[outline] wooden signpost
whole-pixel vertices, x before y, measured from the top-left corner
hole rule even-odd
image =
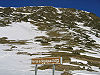
[[[53,66],[53,74],[51,75],[54,75],[55,69],[55,64],[62,64],[62,57],[49,57],[47,58],[33,58],[31,62],[32,64],[36,64],[35,69],[35,75],[37,75],[37,65],[40,64],[52,64]]]

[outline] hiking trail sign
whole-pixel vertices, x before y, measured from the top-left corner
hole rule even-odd
[[[53,67],[53,74],[51,75],[54,75],[55,69],[55,64],[62,64],[62,57],[48,57],[46,58],[34,58],[32,59],[31,64],[36,64],[35,69],[35,75],[37,75],[37,65],[40,64],[48,64],[49,65],[50,64],[51,65],[52,63]]]

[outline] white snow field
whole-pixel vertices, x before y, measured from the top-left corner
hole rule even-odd
[[[30,22],[25,23],[27,22],[21,22],[19,23],[13,23],[9,25],[11,26],[4,27],[0,27],[0,38],[5,37],[9,38],[6,40],[16,40],[14,41],[23,40],[28,40],[28,42],[31,42],[23,45],[13,44],[0,44],[0,75],[34,75],[34,67],[36,66],[31,64],[31,60],[32,58],[41,57],[45,57],[50,55],[42,55],[37,52],[49,52],[50,50],[43,49],[41,45],[37,42],[34,41],[34,38],[37,36],[48,36],[45,33],[45,31],[39,31],[37,28],[37,26],[33,26],[35,25],[28,23]],[[50,75],[52,72],[52,70],[38,70],[38,75]],[[29,53],[36,54],[36,53],[40,55],[33,55],[31,56],[26,54]],[[60,71],[55,71],[57,72],[54,74],[59,75],[62,73]],[[12,46],[16,46],[16,48],[13,48],[12,51],[9,51],[10,50]],[[16,54],[19,52],[23,53],[25,54]],[[6,51],[7,49],[8,51]]]

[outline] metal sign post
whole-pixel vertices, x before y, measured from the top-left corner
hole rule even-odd
[[[56,74],[55,73],[55,64],[53,64],[53,74],[52,75]]]
[[[53,74],[52,75],[56,74],[55,73],[55,64],[62,64],[62,57],[50,57],[46,58],[33,58],[31,64],[36,64],[35,69],[35,75],[37,75],[37,65],[40,64],[52,64],[53,66],[53,73],[52,71]]]
[[[37,63],[35,66],[35,75],[37,75]]]

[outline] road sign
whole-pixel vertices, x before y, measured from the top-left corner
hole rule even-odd
[[[62,64],[62,58],[60,57],[49,57],[47,58],[33,58],[31,63],[34,64]]]
[[[37,64],[53,64],[53,74],[51,75],[54,75],[55,71],[55,64],[62,64],[62,57],[49,57],[47,58],[33,58],[31,62],[31,64],[36,64],[35,69],[35,75],[37,75]]]

